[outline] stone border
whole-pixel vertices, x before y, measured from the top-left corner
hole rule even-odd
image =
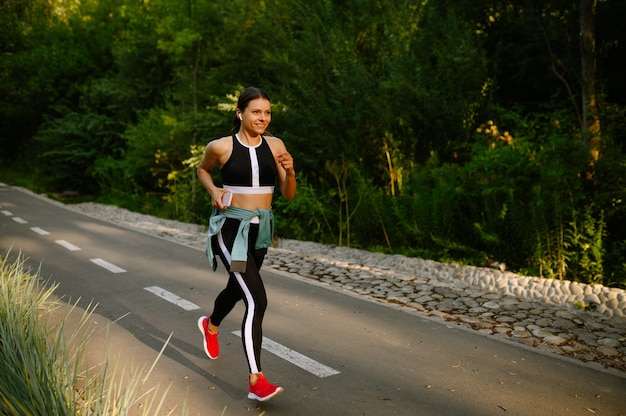
[[[403,275],[405,279],[422,277],[443,282],[448,282],[458,287],[471,288],[504,296],[514,296],[520,299],[562,305],[568,305],[575,308],[592,310],[613,317],[626,317],[626,291],[618,288],[610,288],[597,284],[588,284],[519,275],[514,273],[486,267],[462,266],[455,264],[448,264],[416,258],[411,258],[400,255],[387,255],[380,253],[374,253],[352,248],[328,246],[317,243],[292,240],[279,240],[275,247],[318,257],[322,259],[337,259],[349,262],[358,268],[360,263],[383,270],[393,271],[396,276]]]

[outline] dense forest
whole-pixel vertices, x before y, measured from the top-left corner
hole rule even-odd
[[[626,287],[626,64],[626,3],[622,0],[458,0],[454,1],[362,0],[4,0],[0,6],[0,180],[50,194],[73,195],[76,201],[93,200],[183,221],[207,223],[211,202],[194,174],[204,147],[211,140],[229,133],[237,94],[246,86],[262,87],[272,99],[273,120],[269,131],[283,139],[296,160],[299,188],[294,201],[276,200],[277,236],[476,265],[496,260],[523,274]]]

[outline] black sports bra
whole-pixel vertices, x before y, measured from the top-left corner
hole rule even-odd
[[[276,163],[269,145],[262,134],[260,144],[253,146],[247,146],[240,142],[239,138],[234,134],[232,135],[233,145],[232,152],[228,160],[221,169],[221,173],[224,189],[235,194],[269,194],[273,193],[277,174],[276,169]]]

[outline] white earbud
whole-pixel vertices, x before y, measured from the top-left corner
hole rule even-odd
[[[242,118],[241,114],[238,114],[238,117],[241,121],[242,119]]]

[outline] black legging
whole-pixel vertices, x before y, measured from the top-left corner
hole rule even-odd
[[[229,272],[229,279],[226,287],[216,298],[213,311],[210,320],[213,325],[218,326],[234,307],[238,301],[243,299],[246,307],[241,329],[243,345],[250,373],[257,373],[261,372],[260,356],[262,340],[262,323],[267,304],[267,299],[264,285],[259,272],[268,249],[255,249],[254,245],[258,234],[258,224],[250,224],[247,264],[245,273]],[[212,238],[212,249],[221,259],[226,269],[230,271],[231,254],[234,241],[240,221],[236,219],[227,218],[220,232]]]

